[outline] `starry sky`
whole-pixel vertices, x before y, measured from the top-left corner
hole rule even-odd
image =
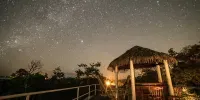
[[[102,62],[101,72],[106,76],[112,78],[113,74],[106,70],[109,63],[128,49],[136,45],[145,47],[162,52],[166,52],[171,47],[178,51],[183,47],[187,45],[197,43],[200,39],[200,0],[0,0],[0,75],[8,75],[20,68],[27,68],[28,63],[32,60],[40,60],[44,65],[42,69],[45,72],[52,73],[53,68],[60,66],[63,71],[68,75],[75,75],[74,71],[78,68],[77,64],[84,63],[89,63],[98,61]]]

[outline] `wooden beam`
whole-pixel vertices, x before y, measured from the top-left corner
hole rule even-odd
[[[159,65],[156,65],[157,74],[158,78],[158,82],[160,83],[164,82],[162,80],[162,77],[160,67]]]
[[[116,66],[115,69],[115,82],[116,92],[115,99],[118,100],[118,66]]]
[[[169,68],[167,60],[164,60],[163,63],[164,63],[166,75],[168,86],[170,96],[174,96],[174,91],[171,79]]]
[[[130,59],[130,70],[131,78],[131,82],[132,96],[132,100],[136,100],[136,96],[135,83],[135,73],[133,61]]]

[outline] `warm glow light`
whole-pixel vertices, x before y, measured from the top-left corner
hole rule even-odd
[[[109,87],[111,83],[108,79],[106,82],[107,87],[108,85]]]

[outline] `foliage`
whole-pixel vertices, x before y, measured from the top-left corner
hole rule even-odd
[[[84,72],[81,70],[79,69],[74,72],[77,74],[77,78],[79,78],[84,75]]]
[[[47,78],[48,80],[48,74],[46,72],[44,76],[46,80]]]
[[[172,55],[176,54],[175,56],[179,61],[179,62],[178,66],[174,66],[172,70],[172,80],[174,84],[179,85],[190,85],[195,86],[200,85],[200,61],[199,63],[200,57],[200,43],[197,44],[191,45],[184,47],[183,48],[179,53],[176,53],[171,47],[169,51],[168,51],[170,55]]]
[[[21,68],[14,73],[11,74],[12,77],[26,77],[31,74],[38,73],[39,73],[39,72],[43,65],[41,62],[42,61],[36,60],[32,60],[30,64],[28,66],[28,70]]]
[[[13,78],[11,82],[11,83],[16,85],[12,86],[11,84],[11,87],[15,90],[19,91],[20,93],[20,91],[27,92],[27,89],[30,89],[32,87],[32,83],[34,84],[38,82],[40,80],[36,79],[33,79],[37,76],[45,77],[43,75],[39,74],[41,67],[42,69],[43,63],[42,65],[41,61],[37,60],[32,60],[28,66],[27,70],[22,68],[21,68],[14,73],[11,74],[11,75]],[[32,81],[34,80],[39,80],[37,81]]]
[[[22,68],[21,68],[18,70],[14,73],[13,72],[11,76],[14,77],[25,77],[29,74],[28,71]]]
[[[191,63],[198,62],[200,58],[200,43],[192,45],[191,45],[184,47],[178,55],[177,54],[177,59],[181,60],[187,63]]]
[[[89,66],[87,64],[83,64],[83,63],[78,65],[79,67],[84,68],[84,71],[83,71],[79,69],[75,71],[77,75],[77,78],[81,78],[79,77],[82,76],[86,75],[86,77],[92,77],[94,75],[99,75],[99,69],[98,69],[101,65],[101,63],[99,62],[95,63],[90,63]]]
[[[199,69],[200,64],[190,63],[192,64],[183,63],[179,63],[179,65],[173,68],[172,71],[172,80],[175,85],[184,85],[195,86],[199,86],[200,84],[200,67]]]
[[[157,73],[155,70],[149,69],[142,69],[142,72],[143,74],[137,77],[136,78],[136,82],[142,83],[147,82],[151,83],[156,82],[158,82]]]
[[[56,79],[60,79],[64,78],[64,72],[61,71],[60,67],[58,67],[54,69],[53,72],[54,75],[51,77]]]
[[[169,55],[173,57],[176,57],[177,56],[177,52],[175,52],[173,48],[170,48],[168,51]]]
[[[75,71],[77,75],[78,80],[81,76],[86,76],[87,80],[87,84],[88,84],[92,83],[90,82],[91,78],[95,77],[95,75],[100,75],[98,67],[99,68],[101,65],[101,63],[99,62],[95,63],[90,63],[89,65],[85,64],[83,64],[83,63],[78,65],[79,67],[84,69],[84,71],[83,71],[80,69],[79,69]]]

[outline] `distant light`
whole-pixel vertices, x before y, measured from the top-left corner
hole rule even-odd
[[[187,88],[182,88],[182,91],[185,92],[187,91]]]
[[[81,40],[81,44],[82,43],[85,41]]]
[[[108,79],[106,82],[107,87],[108,86],[112,85],[111,84],[111,83]]]

